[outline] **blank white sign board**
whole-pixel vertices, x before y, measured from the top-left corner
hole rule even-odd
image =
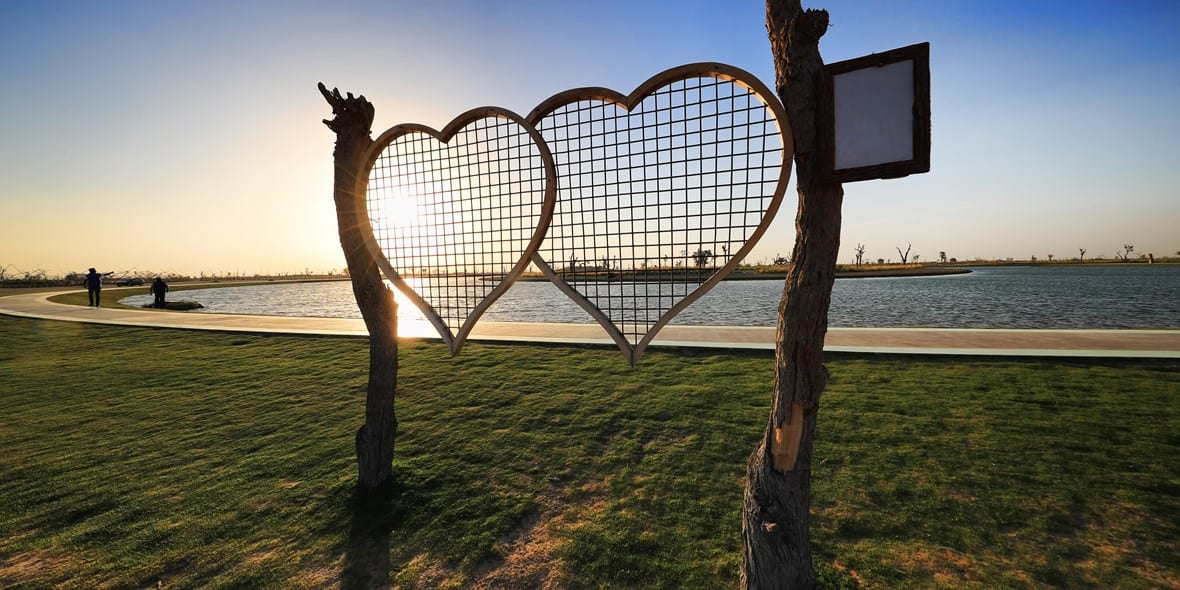
[[[913,118],[914,87],[913,82],[913,61],[907,60],[880,67],[861,69],[834,76],[833,85],[835,149],[835,169],[848,169],[914,159]]]
[[[840,182],[899,177],[929,171],[930,136],[929,45],[924,43],[827,65],[826,70],[825,98],[827,111],[824,121],[823,135],[826,176]]]

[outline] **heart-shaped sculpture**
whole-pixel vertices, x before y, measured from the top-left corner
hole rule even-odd
[[[459,115],[440,132],[419,124],[399,124],[379,136],[369,151],[365,205],[372,232],[365,239],[387,278],[412,301],[434,325],[453,354],[457,354],[477,319],[523,272],[544,236],[555,204],[555,176],[553,158],[537,130],[519,115],[498,107],[484,107]]]
[[[705,63],[677,67],[651,77],[627,97],[606,88],[581,88],[560,93],[543,102],[527,116],[553,152],[558,175],[557,203],[547,235],[533,259],[545,274],[599,322],[634,365],[659,330],[677,314],[729,274],[763,234],[777,210],[789,181],[793,148],[785,113],[776,97],[753,75],[728,65]]]

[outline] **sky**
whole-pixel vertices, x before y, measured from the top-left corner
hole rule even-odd
[[[774,74],[762,3],[721,0],[560,2],[512,0],[260,1],[131,1],[0,0],[0,268],[58,276],[93,266],[103,271],[243,275],[338,271],[344,267],[332,198],[332,132],[320,122],[332,114],[315,84],[366,96],[376,108],[373,136],[398,123],[414,122],[438,128],[470,108],[493,104],[524,115],[544,99],[569,87],[604,86],[626,93],[659,71],[690,62],[722,62],[747,70],[773,88]],[[932,261],[942,252],[960,260],[1054,258],[1113,256],[1129,243],[1137,254],[1178,255],[1180,238],[1180,2],[1160,1],[832,0],[804,5],[829,10],[832,23],[819,48],[828,63],[922,42],[931,43],[932,144],[930,172],[901,179],[846,183],[840,262],[852,262],[856,245],[864,244],[866,258],[900,260],[896,247]],[[794,241],[795,194],[793,185],[776,220],[747,260],[789,255]]]

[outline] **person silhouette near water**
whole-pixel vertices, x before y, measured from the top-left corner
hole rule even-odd
[[[111,274],[110,272],[101,274],[97,272],[95,268],[91,267],[85,277],[84,283],[88,290],[89,306],[100,307],[100,302],[102,282],[102,277]]]
[[[165,307],[165,295],[168,290],[168,284],[160,277],[156,277],[153,281],[149,289],[150,293],[154,295],[154,307],[159,308]]]

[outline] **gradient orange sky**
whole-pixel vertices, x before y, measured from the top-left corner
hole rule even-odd
[[[0,267],[57,275],[86,270],[227,274],[326,272],[344,267],[336,235],[331,189],[333,134],[319,121],[332,116],[315,83],[365,95],[377,108],[374,136],[396,123],[416,122],[439,127],[468,108],[493,104],[524,114],[560,89],[601,85],[625,92],[660,70],[684,63],[717,60],[748,70],[773,86],[774,75],[761,2],[706,1],[598,2],[266,2],[54,2],[7,0],[0,7]],[[868,259],[899,258],[894,248],[909,245],[927,261],[942,251],[961,260],[1041,257],[1112,256],[1130,243],[1138,254],[1175,255],[1180,245],[1180,4],[1174,2],[958,1],[869,2],[845,0],[813,4],[830,10],[832,25],[820,46],[828,63],[924,41],[931,42],[933,134],[932,173],[896,180],[846,184],[841,262],[852,261],[856,243],[864,243]],[[793,241],[794,191],[751,260],[789,254]]]

